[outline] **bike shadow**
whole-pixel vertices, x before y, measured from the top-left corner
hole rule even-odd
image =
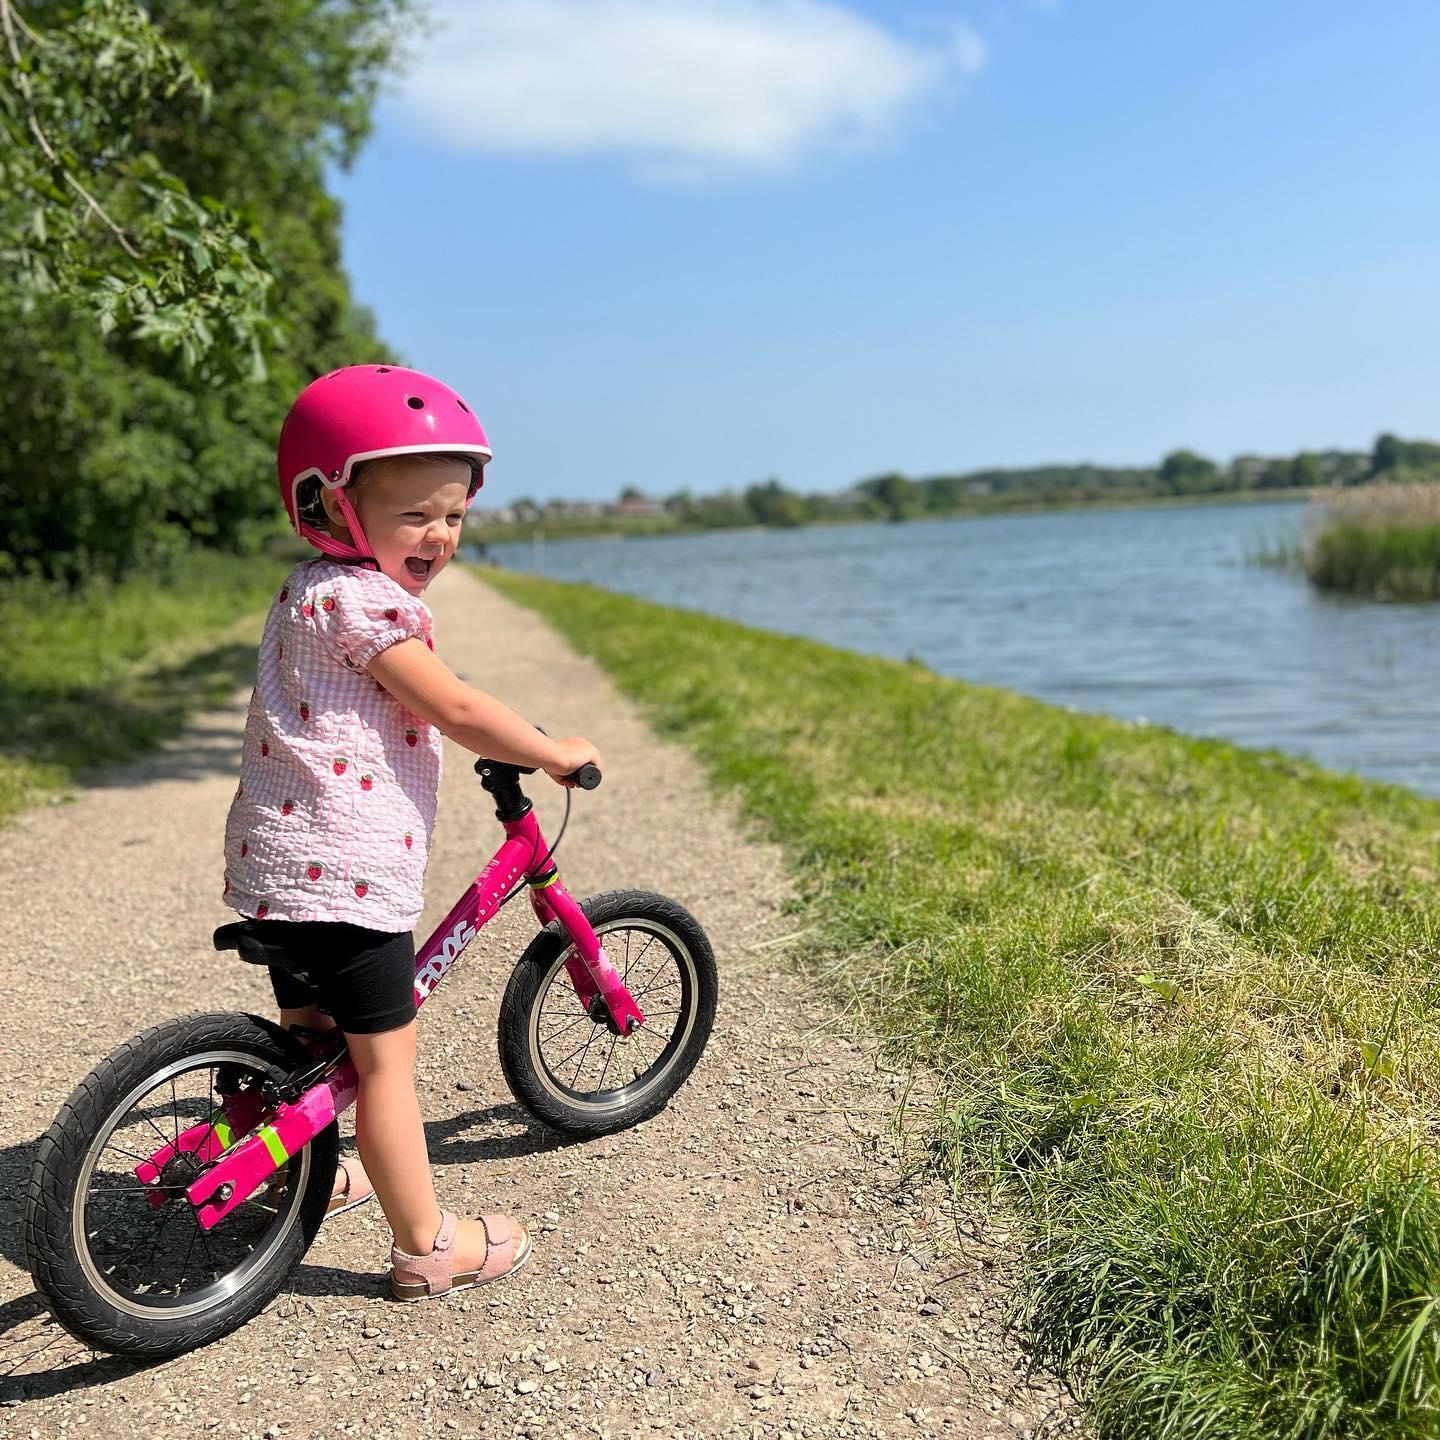
[[[21,1400],[46,1399],[114,1381],[164,1362],[143,1362],[96,1354],[48,1321],[44,1304],[32,1289],[0,1303],[0,1405],[12,1405]],[[584,1143],[544,1128],[514,1102],[493,1105],[425,1124],[427,1145],[433,1165],[480,1164],[511,1161]],[[0,1252],[23,1273],[28,1271],[22,1232],[23,1196],[40,1142],[38,1138],[0,1148]],[[383,1293],[385,1278],[373,1271],[356,1271],[306,1261],[279,1300],[303,1301],[304,1297],[368,1297]]]
[[[36,1138],[0,1148],[0,1254],[24,1271],[29,1269],[23,1245],[22,1220],[24,1197],[41,1139]],[[8,1328],[2,1321],[8,1305],[0,1305],[0,1335]]]
[[[582,1139],[566,1136],[540,1125],[516,1103],[509,1102],[460,1113],[445,1120],[428,1122],[425,1126],[428,1150],[432,1164],[468,1164],[519,1159],[587,1143]],[[504,1133],[470,1134],[481,1126],[493,1131],[504,1129]]]

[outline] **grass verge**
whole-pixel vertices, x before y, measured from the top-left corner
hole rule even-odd
[[[177,732],[194,709],[219,702],[252,672],[259,620],[290,563],[280,559],[197,553],[183,558],[165,578],[139,578],[72,594],[38,583],[11,584],[0,590],[0,751],[0,824],[45,793],[60,790],[96,767],[129,759]]]
[[[487,571],[499,591],[539,611],[645,704],[659,731],[681,738],[789,851],[813,929],[808,961],[864,1006],[873,1025],[944,1077],[933,1151],[957,1186],[1000,1186],[1022,1213],[1027,1236],[1016,1311],[1043,1361],[1060,1369],[1088,1401],[1099,1434],[1116,1437],[1420,1437],[1440,1435],[1440,1193],[1432,1107],[1440,1077],[1440,971],[1435,964],[1438,803],[1278,756],[1072,714],[1012,694],[950,681],[917,666],[878,660],[580,587]]]

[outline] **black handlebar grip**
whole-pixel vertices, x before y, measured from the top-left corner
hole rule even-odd
[[[595,765],[587,763],[565,777],[581,788],[591,790],[597,788],[601,781],[601,772]]]

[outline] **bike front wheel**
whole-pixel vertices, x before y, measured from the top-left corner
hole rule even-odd
[[[650,891],[609,891],[579,902],[610,960],[647,1019],[630,1037],[621,1038],[600,1003],[592,1014],[582,1006],[565,969],[574,952],[565,931],[554,921],[531,942],[511,976],[501,1005],[498,1032],[501,1067],[514,1097],[529,1114],[554,1130],[579,1138],[611,1134],[651,1118],[665,1107],[689,1076],[705,1048],[714,1020],[719,985],[714,958],[704,930],[683,906]]]
[[[82,1080],[40,1142],[26,1196],[23,1234],[34,1284],[57,1320],[76,1337],[95,1348],[139,1359],[164,1359],[215,1341],[257,1315],[292,1277],[323,1219],[332,1189],[338,1150],[338,1128],[332,1123],[281,1166],[266,1186],[207,1232],[200,1227],[184,1191],[239,1134],[225,1128],[228,1113],[259,1114],[260,1086],[282,1079],[308,1058],[302,1047],[277,1027],[240,1013],[207,1013],[167,1021],[124,1043]],[[159,1155],[164,1165],[147,1184],[136,1174]]]

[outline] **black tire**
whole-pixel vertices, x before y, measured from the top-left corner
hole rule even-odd
[[[713,954],[704,930],[682,906],[650,891],[610,891],[579,902],[602,941],[610,934],[605,953],[624,978],[631,965],[639,978],[627,981],[633,989],[647,978],[634,936],[644,937],[645,955],[674,967],[674,978],[666,980],[675,997],[673,1028],[662,1041],[658,1027],[649,1023],[623,1044],[636,1049],[620,1065],[631,1069],[631,1078],[625,1085],[585,1090],[565,1081],[544,1047],[541,1024],[551,992],[571,1008],[560,1020],[586,1047],[600,1041],[612,1058],[620,1039],[604,1017],[594,1021],[582,1011],[563,967],[570,941],[556,921],[533,939],[509,979],[500,1010],[498,1033],[501,1066],[510,1090],[522,1107],[539,1122],[570,1137],[595,1137],[618,1132],[657,1115],[687,1079],[705,1048],[714,1020],[719,985]],[[635,997],[649,1020],[663,1009],[637,992]],[[616,954],[622,932],[630,949]],[[603,1087],[610,1062],[609,1058],[597,1084]],[[633,1068],[642,1059],[644,1071]]]
[[[187,1015],[150,1028],[113,1051],[77,1086],[40,1142],[27,1190],[23,1229],[29,1264],[37,1290],[57,1320],[75,1337],[95,1348],[138,1359],[160,1360],[206,1345],[240,1327],[260,1312],[293,1276],[323,1219],[331,1191],[338,1152],[338,1129],[334,1123],[318,1134],[278,1172],[262,1203],[252,1200],[226,1217],[207,1235],[200,1231],[176,1183],[172,1200],[152,1209],[129,1168],[138,1151],[121,1147],[113,1137],[131,1134],[126,1117],[136,1115],[135,1133],[142,1121],[168,1139],[167,1111],[135,1105],[168,1083],[176,1134],[186,1117],[203,1114],[202,1068],[212,1087],[252,1083],[256,1077],[282,1078],[307,1058],[301,1046],[278,1026],[254,1016],[229,1012]],[[156,1238],[141,1260],[117,1259],[105,1227],[147,1238],[146,1223],[152,1224]],[[188,1245],[170,1296],[158,1278],[141,1279],[139,1289],[122,1283],[126,1274],[160,1275],[174,1252]],[[213,1283],[184,1288],[196,1241],[202,1241],[209,1260],[195,1258],[196,1271],[210,1269]],[[262,1243],[226,1271],[224,1256],[238,1253],[252,1232]],[[122,1184],[112,1189],[94,1180],[108,1181],[112,1168]],[[179,1102],[180,1080],[196,1076]]]

